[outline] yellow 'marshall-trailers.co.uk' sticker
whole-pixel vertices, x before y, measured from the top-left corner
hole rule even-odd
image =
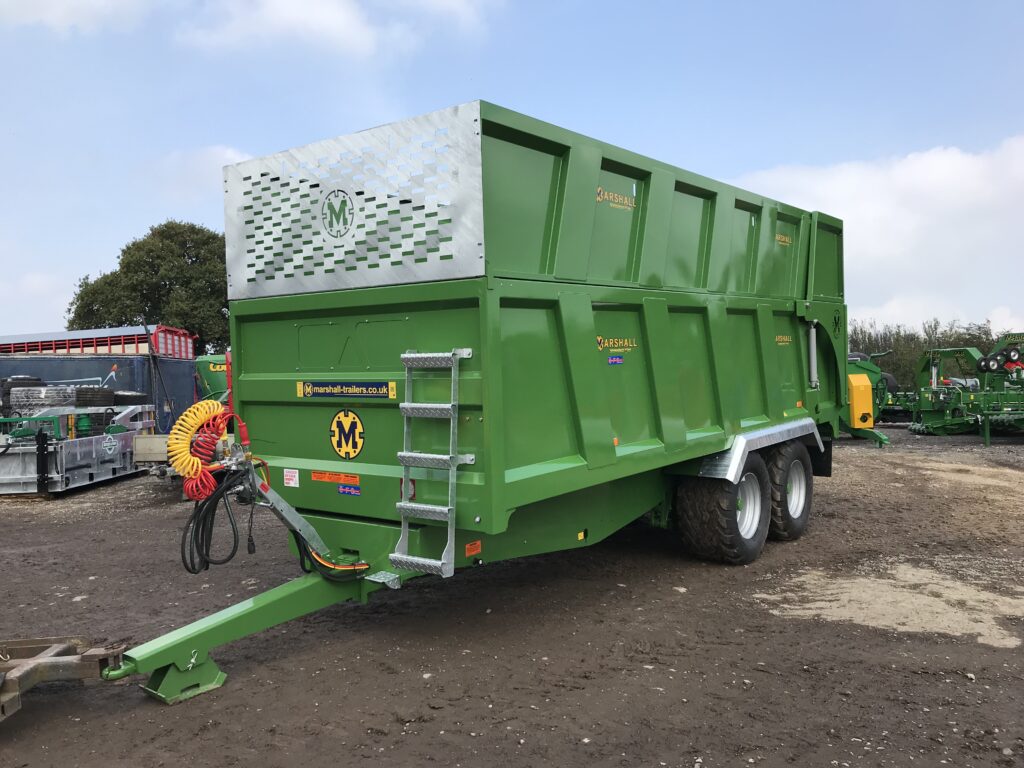
[[[352,381],[297,381],[296,386],[296,396],[300,398],[337,397],[353,397],[375,399],[397,399],[397,386],[395,381],[356,382]]]

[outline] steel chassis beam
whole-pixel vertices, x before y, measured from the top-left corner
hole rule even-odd
[[[103,679],[114,680],[137,674],[149,674],[149,679],[142,687],[150,695],[168,704],[177,703],[218,687],[224,683],[226,676],[209,657],[209,652],[214,648],[343,601],[361,599],[363,590],[363,580],[332,582],[314,572],[298,578],[126,651],[121,667],[104,669]]]

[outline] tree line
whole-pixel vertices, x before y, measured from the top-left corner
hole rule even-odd
[[[852,320],[849,324],[849,348],[851,352],[876,353],[892,350],[890,354],[875,362],[884,370],[893,374],[902,388],[913,384],[917,370],[917,364],[922,354],[929,349],[963,347],[976,347],[983,353],[989,352],[1003,331],[994,331],[989,320],[982,323],[963,323],[956,321],[943,322],[934,318],[922,323],[920,330],[893,323],[880,324],[873,320]]]

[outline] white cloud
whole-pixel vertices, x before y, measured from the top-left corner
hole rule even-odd
[[[356,59],[410,53],[435,29],[448,23],[464,36],[479,35],[484,31],[486,12],[503,0],[0,0],[0,26],[40,25],[60,33],[93,32],[106,28],[130,26],[162,6],[172,8],[178,21],[177,36],[182,42],[209,50],[232,49],[278,43],[306,44]]]
[[[226,0],[212,2],[208,0],[197,15],[180,29],[180,38],[186,42],[208,49],[236,48],[284,41],[311,44],[354,58],[364,59],[373,56],[407,53],[416,47],[428,33],[427,25],[451,19],[462,33],[478,32],[483,29],[484,9],[493,4],[493,0],[388,0],[384,3],[368,0]]]
[[[222,2],[208,3],[198,22],[187,25],[182,34],[184,40],[203,47],[234,47],[277,39],[290,39],[339,47],[350,55],[361,57],[372,55],[378,48],[382,30],[371,21],[362,4],[354,0],[306,0],[300,3],[293,0],[223,0]]]
[[[737,185],[806,208],[823,211],[844,219],[846,294],[852,317],[899,322],[914,326],[931,317],[979,321],[989,317],[997,330],[1005,325],[1020,328],[1022,309],[1020,223],[1024,186],[1024,137],[1011,137],[994,149],[975,153],[947,146],[882,160],[850,162],[827,166],[789,166],[751,173],[736,181]]]
[[[67,33],[73,30],[91,32],[102,27],[131,25],[157,4],[155,0],[0,0],[0,23],[14,26],[31,25],[40,25],[61,33]]]
[[[1006,331],[1014,331],[1019,332],[1024,331],[1024,316],[1020,309],[1014,310],[1005,306],[997,306],[991,310],[987,318],[991,323],[993,330],[998,333]]]
[[[477,32],[483,29],[485,12],[490,7],[496,4],[500,0],[385,0],[385,2],[394,2],[398,5],[426,12],[442,19],[451,19],[463,32]]]
[[[248,159],[252,156],[234,147],[222,145],[214,145],[191,150],[181,150],[172,152],[163,157],[160,162],[160,174],[165,190],[170,198],[176,202],[193,203],[217,197],[222,194],[223,184],[222,168],[226,165],[237,163]]]

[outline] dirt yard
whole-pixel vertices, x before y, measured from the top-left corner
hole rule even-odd
[[[29,693],[20,712],[0,726],[0,766],[340,766],[365,762],[396,766],[877,766],[1024,766],[1024,441],[1001,440],[985,451],[977,438],[921,438],[893,428],[890,450],[844,440],[835,452],[835,478],[816,478],[815,515],[809,534],[796,544],[771,544],[757,564],[734,569],[687,560],[668,537],[635,526],[590,549],[489,566],[447,580],[425,579],[362,605],[342,605],[218,650],[213,655],[229,677],[223,688],[172,708],[148,699],[133,682],[49,685]],[[257,552],[197,577],[184,572],[178,558],[178,532],[189,510],[157,479],[136,478],[52,501],[0,499],[0,638],[82,634],[98,642],[138,643],[298,574],[279,528],[268,515],[257,521]]]

